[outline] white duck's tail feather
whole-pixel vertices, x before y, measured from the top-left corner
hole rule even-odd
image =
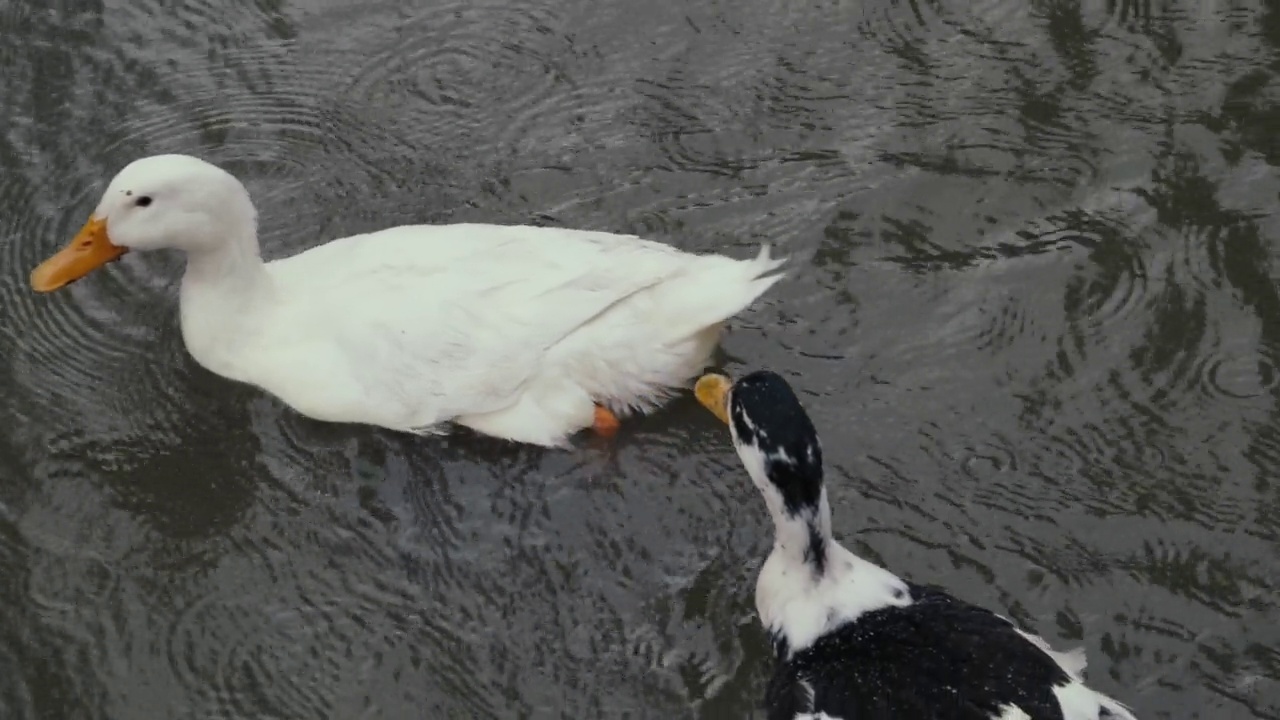
[[[598,319],[585,324],[557,346],[556,353],[563,358],[563,368],[595,402],[601,403],[620,416],[651,410],[682,389],[708,365],[727,320],[743,310],[781,278],[782,274],[773,274],[785,260],[772,258],[766,245],[754,260],[739,260],[717,255],[685,256],[659,281],[625,298],[599,314]]]
[[[769,245],[765,244],[753,260],[737,260],[720,256],[702,256],[690,262],[689,271],[662,283],[654,289],[656,297],[662,298],[660,312],[669,324],[666,331],[670,338],[683,338],[723,322],[745,309],[786,275],[777,271],[788,258],[772,258]]]

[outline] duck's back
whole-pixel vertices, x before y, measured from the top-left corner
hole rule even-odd
[[[460,223],[443,225],[408,225],[337,239],[269,264],[273,273],[287,279],[332,275],[336,278],[373,271],[392,266],[430,273],[477,264],[535,272],[542,266],[566,266],[574,261],[594,263],[606,257],[665,261],[673,261],[685,254],[670,246],[633,236],[594,231],[533,226]]]
[[[999,615],[958,600],[939,589],[911,584],[912,604],[872,611],[831,632],[779,664],[766,693],[769,720],[827,719],[855,720],[1132,720],[1132,716],[1115,702],[1085,687],[1054,658]]]
[[[757,280],[755,276],[778,265],[766,255],[752,261],[688,254],[668,246],[630,236],[551,228],[462,224],[439,226],[407,226],[338,240],[266,265],[278,291],[266,337],[271,341],[258,377],[250,379],[312,417],[368,423],[416,431],[459,416],[474,416],[510,408],[543,378],[570,378],[586,393],[603,401],[638,404],[664,380],[696,371],[700,358],[652,354],[651,349],[723,319],[745,306],[777,278]],[[547,419],[538,442],[552,443],[573,429]],[[612,357],[636,358],[650,360],[635,371]],[[308,376],[303,367],[323,368]]]

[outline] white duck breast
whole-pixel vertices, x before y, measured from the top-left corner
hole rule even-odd
[[[757,580],[757,611],[774,644],[778,664],[765,696],[769,720],[1136,720],[1124,705],[1082,684],[1083,652],[1056,653],[1041,638],[1024,633],[1000,615],[956,599],[941,589],[912,584],[855,555],[837,543],[831,533],[830,509],[824,485],[821,447],[814,427],[788,384],[776,374],[762,370],[731,384],[724,376],[707,375],[697,383],[697,397],[730,426],[734,444],[752,480],[763,495],[775,525],[775,545]]]
[[[632,236],[552,228],[471,224],[401,227],[340,239],[285,259],[263,263],[259,253],[255,210],[244,186],[231,175],[197,158],[169,155],[136,160],[116,175],[91,219],[72,244],[32,272],[35,290],[56,290],[130,250],[177,248],[188,254],[180,296],[181,326],[187,348],[200,364],[219,375],[270,391],[301,413],[320,420],[371,424],[408,432],[436,432],[452,421],[494,436],[549,446],[562,445],[570,434],[621,413],[652,409],[706,366],[728,318],[744,309],[781,277],[766,248],[753,260],[694,255]]]

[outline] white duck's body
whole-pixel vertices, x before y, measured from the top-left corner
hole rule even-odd
[[[103,240],[113,248],[181,247],[189,258],[180,293],[181,326],[187,349],[200,364],[220,376],[261,387],[308,417],[327,421],[361,423],[414,433],[437,432],[451,421],[497,437],[548,446],[563,444],[570,434],[592,425],[598,404],[620,413],[650,409],[684,385],[707,364],[728,318],[741,311],[780,278],[766,248],[753,260],[694,255],[632,236],[553,228],[472,224],[404,226],[336,240],[287,258],[264,263],[259,254],[255,211],[241,183],[212,165],[184,156],[157,156],[132,163],[116,177],[86,230],[101,220]],[[56,281],[38,279],[32,284],[57,287]]]
[[[197,361],[214,373],[266,389],[306,416],[321,420],[363,423],[409,432],[433,432],[449,420],[493,436],[542,445],[558,445],[570,434],[591,425],[596,401],[617,412],[650,409],[704,368],[718,342],[722,324],[777,280],[760,276],[777,265],[765,254],[751,263],[715,256],[692,256],[657,243],[605,233],[522,226],[450,225],[402,227],[340,239],[291,257],[264,264],[250,253],[235,259],[192,256],[181,290],[181,323],[186,346]]]

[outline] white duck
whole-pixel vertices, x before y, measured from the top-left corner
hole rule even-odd
[[[744,309],[781,277],[765,246],[754,260],[694,255],[632,236],[552,228],[473,224],[404,226],[336,240],[288,258],[265,263],[260,256],[255,208],[245,187],[228,172],[194,157],[164,154],[135,161],[116,174],[91,217],[70,244],[31,272],[32,288],[43,293],[56,290],[133,250],[180,249],[187,253],[187,265],[180,292],[180,320],[186,348],[200,364],[216,374],[265,389],[306,416],[325,421],[362,423],[415,433],[440,432],[452,421],[489,435],[545,446],[562,445],[573,432],[592,426],[606,435],[617,428],[617,414],[653,409],[705,367],[728,318]]]
[[[699,400],[730,427],[731,439],[751,479],[763,496],[775,526],[775,544],[756,581],[756,611],[773,642],[777,664],[765,696],[770,720],[1136,720],[1123,704],[1086,686],[1081,676],[1086,663],[1082,651],[1055,653],[1042,638],[1024,632],[1004,617],[958,599],[939,588],[911,583],[847,550],[833,538],[830,507],[824,484],[822,450],[815,428],[788,383],[775,373],[758,370],[733,383],[725,375],[707,374],[694,387]]]

